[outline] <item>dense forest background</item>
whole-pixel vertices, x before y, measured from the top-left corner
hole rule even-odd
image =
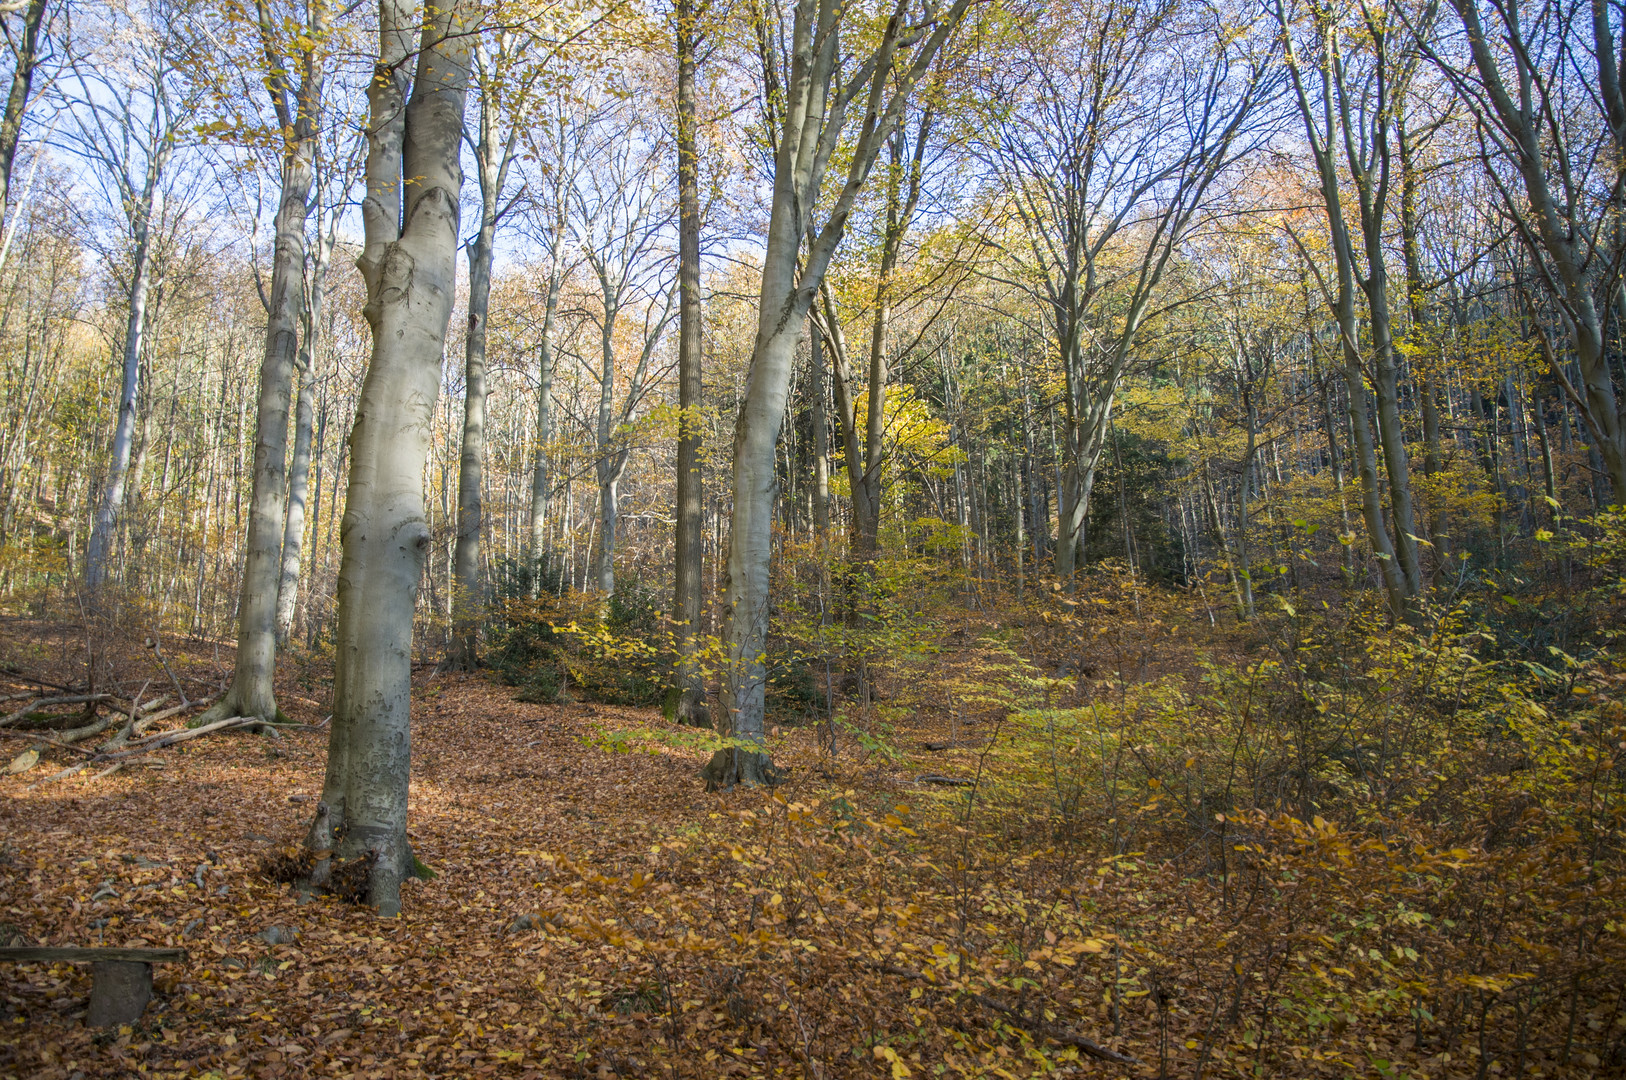
[[[488,1011],[511,1042],[479,1067],[535,1075],[950,1075],[1605,1076],[1625,1070],[1626,548],[1626,4],[1487,0],[1201,0],[581,3],[567,0],[332,5],[325,0],[20,0],[0,6],[10,66],[0,139],[0,597],[16,750],[11,808],[25,861],[61,836],[95,860],[109,791],[165,819],[193,812],[135,764],[184,741],[199,777],[242,767],[241,798],[283,817],[286,785],[321,786],[280,856],[215,842],[264,910],[301,924],[357,981],[314,1002],[275,979],[288,940],[226,937],[205,894],[100,925],[178,943],[193,916],[299,1019],[250,1054],[216,1032],[251,1007],[238,971],[179,977],[173,1008],[194,1027],[106,1048],[113,1066],[293,1071],[472,1068],[449,1017],[391,1021],[365,944],[327,936],[354,900],[403,919],[395,947],[470,984],[515,977]],[[44,857],[8,886],[8,932],[73,939],[111,899]],[[190,735],[285,731],[286,751]],[[500,875],[466,853],[471,828],[510,860]],[[71,1072],[42,1035],[15,1061]],[[547,734],[488,761],[522,716]],[[429,918],[454,920],[462,946],[435,945]],[[511,809],[476,826],[458,815],[485,802]],[[515,952],[511,971],[481,974],[494,947]]]

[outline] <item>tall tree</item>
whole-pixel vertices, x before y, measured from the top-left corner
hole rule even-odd
[[[108,578],[118,516],[124,505],[138,415],[138,396],[157,250],[162,246],[164,220],[175,221],[181,207],[173,205],[177,182],[174,160],[183,139],[190,133],[198,103],[197,89],[181,77],[182,42],[176,31],[183,13],[169,4],[159,3],[144,7],[111,6],[89,27],[80,24],[85,37],[61,85],[68,113],[57,137],[67,150],[85,162],[121,224],[117,253],[126,315],[120,359],[121,380],[109,457],[85,555],[84,586],[94,596]],[[109,51],[117,49],[124,61],[112,64]]]
[[[256,0],[253,9],[226,10],[226,18],[251,25],[259,48],[259,76],[274,122],[267,136],[278,149],[280,193],[275,219],[270,287],[264,298],[267,320],[259,380],[250,507],[239,596],[237,645],[232,682],[220,700],[200,718],[201,723],[236,716],[253,716],[269,722],[279,718],[274,688],[278,596],[281,584],[284,517],[288,494],[287,443],[291,394],[304,320],[308,217],[321,129],[330,42],[330,10],[327,0],[303,0],[294,13],[274,11],[271,0]]]
[[[676,0],[673,23],[677,69],[675,93],[675,143],[677,166],[679,255],[678,276],[678,375],[679,411],[676,467],[673,622],[676,629],[678,660],[676,667],[677,695],[674,717],[685,723],[707,723],[703,684],[694,660],[701,628],[704,524],[702,452],[702,385],[701,208],[699,174],[697,74],[711,0]]]
[[[874,162],[901,119],[908,97],[964,14],[971,0],[956,0],[948,8],[927,0],[917,9],[909,0],[899,0],[879,27],[864,27],[839,0],[796,0],[787,39],[761,51],[773,160],[773,182],[754,339],[744,397],[735,427],[733,503],[725,589],[723,725],[735,744],[717,751],[705,769],[708,787],[771,783],[775,775],[769,757],[761,751],[765,705],[769,574],[776,487],[775,459],[798,342],[810,308]],[[856,100],[864,112],[852,136],[844,180],[820,227],[812,228],[810,218],[819,204],[827,171]],[[785,27],[759,22],[760,34],[778,37]]]
[[[1421,55],[1405,21],[1385,19],[1364,6],[1354,18],[1331,6],[1313,3],[1308,12],[1314,60],[1306,65],[1292,41],[1293,23],[1287,8],[1279,1],[1275,13],[1288,43],[1287,59],[1300,115],[1315,164],[1337,276],[1337,290],[1327,295],[1339,329],[1358,470],[1361,477],[1363,513],[1395,615],[1413,618],[1423,585],[1408,455],[1401,415],[1397,356],[1389,298],[1386,236],[1396,163],[1392,140],[1397,109],[1405,106],[1404,88]],[[1355,193],[1359,241],[1352,235],[1344,206],[1340,165],[1348,173]],[[1375,418],[1392,519],[1385,524],[1372,424]],[[1366,357],[1356,311],[1357,296],[1364,299],[1370,360]],[[1432,23],[1433,0],[1428,0],[1420,25]],[[1367,404],[1368,382],[1377,407],[1373,418]]]
[[[589,306],[587,317],[598,329],[597,356],[587,370],[597,384],[598,395],[591,426],[600,515],[598,541],[593,556],[593,587],[607,595],[614,591],[614,561],[620,513],[619,490],[631,449],[629,424],[655,383],[655,351],[671,318],[677,297],[668,278],[672,268],[666,244],[672,209],[663,197],[668,146],[656,131],[642,130],[627,101],[608,99],[593,105],[584,166],[570,194],[573,210],[571,226],[576,245],[597,286],[596,303]],[[619,337],[630,336],[636,353],[629,374],[618,363]],[[642,325],[629,336],[625,324],[635,319]],[[617,389],[626,378],[617,404]]]
[[[452,670],[473,671],[477,665],[477,637],[481,609],[479,559],[482,518],[482,483],[485,448],[487,319],[497,227],[512,205],[503,202],[519,136],[519,127],[508,111],[516,102],[514,74],[528,37],[506,28],[489,48],[485,42],[476,42],[474,70],[478,109],[474,133],[467,138],[475,163],[479,197],[477,229],[467,246],[469,276],[465,346],[464,419],[459,459],[452,632],[447,662]]]
[[[1259,106],[1270,101],[1281,85],[1272,72],[1275,51],[1254,35],[1185,0],[1108,0],[1083,12],[1022,12],[1010,55],[990,66],[990,101],[1003,104],[979,149],[1005,186],[1006,229],[1016,237],[1005,245],[1018,272],[1008,280],[1031,292],[1046,314],[1066,384],[1062,402],[1063,451],[1054,569],[1065,578],[1076,566],[1118,389],[1171,262],[1198,218],[1212,184],[1239,154],[1254,149],[1269,126]]]
[[[406,831],[410,766],[411,651],[415,594],[431,538],[425,511],[424,476],[447,327],[455,291],[461,184],[460,146],[475,24],[473,4],[460,0],[444,7],[401,0],[379,0],[377,65],[370,88],[363,251],[356,262],[367,288],[364,313],[372,331],[372,349],[350,438],[350,473],[345,505],[335,641],[334,705],[323,794],[305,842],[315,860],[312,883],[328,880],[334,857],[369,859],[368,900],[384,916],[400,913],[400,885],[414,865]],[[420,41],[412,65],[414,33]]]
[[[17,148],[22,135],[26,113],[32,98],[34,78],[42,57],[41,33],[46,24],[48,0],[27,0],[21,11],[21,18],[15,26],[9,17],[0,22],[0,30],[4,35],[13,58],[12,79],[0,120],[0,215],[4,214],[9,204],[10,184]]]
[[[1568,337],[1579,379],[1572,378],[1562,349],[1549,349],[1552,375],[1582,417],[1599,452],[1617,504],[1626,504],[1626,397],[1619,392],[1619,367],[1610,363],[1609,324],[1626,324],[1626,290],[1621,287],[1622,266],[1626,261],[1626,231],[1620,224],[1626,205],[1626,47],[1619,3],[1591,0],[1589,20],[1582,6],[1547,0],[1531,11],[1518,4],[1495,3],[1487,19],[1476,0],[1450,0],[1466,39],[1468,63],[1463,69],[1431,49],[1430,55],[1455,84],[1465,104],[1478,119],[1484,159],[1503,212],[1533,264],[1535,284],[1558,311],[1559,334]]]

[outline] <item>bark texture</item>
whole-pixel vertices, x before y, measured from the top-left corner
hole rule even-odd
[[[316,860],[313,882],[323,882],[335,857],[369,860],[369,900],[384,916],[400,913],[400,885],[414,865],[406,833],[410,754],[411,645],[415,594],[431,538],[425,513],[423,479],[440,379],[444,339],[455,292],[461,182],[459,147],[468,79],[472,11],[463,1],[427,11],[399,0],[381,2],[379,57],[370,89],[364,250],[356,262],[368,289],[365,313],[374,340],[350,442],[351,469],[343,519],[335,652],[335,700],[323,794],[305,842]],[[412,30],[422,26],[414,73],[408,66]]]

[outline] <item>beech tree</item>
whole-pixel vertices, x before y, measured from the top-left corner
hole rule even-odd
[[[200,720],[201,724],[236,716],[253,716],[269,722],[280,718],[275,700],[274,669],[278,637],[278,601],[282,583],[285,510],[289,502],[287,437],[293,382],[300,355],[300,339],[311,327],[305,318],[308,218],[323,116],[330,47],[331,13],[327,0],[307,0],[292,14],[274,9],[270,0],[257,0],[253,11],[226,9],[228,30],[247,23],[258,47],[262,88],[270,103],[272,123],[264,137],[277,148],[280,193],[275,216],[270,287],[263,296],[267,319],[256,416],[252,491],[239,596],[237,646],[232,682],[224,695]]]
[[[902,118],[907,99],[967,10],[970,0],[957,0],[951,5],[899,0],[878,28],[865,28],[838,0],[796,0],[789,27],[761,22],[758,33],[776,39],[761,51],[773,162],[773,184],[755,331],[744,398],[735,426],[733,500],[724,597],[722,724],[735,743],[716,752],[704,771],[710,788],[769,783],[777,776],[767,755],[760,751],[765,706],[769,568],[776,483],[774,463],[796,351],[807,316],[858,196],[881,150]],[[844,179],[820,226],[812,225],[828,169],[856,101],[863,114],[852,135]],[[865,41],[865,29],[873,30],[874,45]]]
[[[1012,56],[989,66],[989,100],[1003,110],[992,116],[978,150],[1005,186],[998,236],[1017,272],[1005,280],[1029,292],[1046,312],[1065,379],[1063,444],[1054,568],[1064,578],[1076,570],[1097,472],[1109,433],[1117,391],[1172,260],[1202,212],[1209,189],[1236,157],[1257,147],[1270,122],[1259,110],[1279,89],[1274,49],[1198,5],[1172,0],[1146,4],[1109,0],[1085,12],[1020,11]]]
[[[85,163],[121,226],[118,242],[106,254],[118,262],[126,314],[120,353],[120,388],[108,463],[86,550],[83,579],[86,591],[94,596],[109,576],[117,520],[125,502],[125,487],[135,441],[141,371],[154,275],[167,238],[164,226],[176,224],[198,178],[177,175],[175,160],[178,149],[190,135],[199,101],[197,87],[184,79],[180,65],[184,50],[177,30],[184,11],[159,2],[150,6],[108,8],[93,25],[81,25],[79,47],[59,85],[67,116],[56,137],[63,147]]]
[[[1459,65],[1429,50],[1478,120],[1484,159],[1502,211],[1533,264],[1535,287],[1557,312],[1560,330],[1548,337],[1567,337],[1578,377],[1567,370],[1565,350],[1546,342],[1552,376],[1579,412],[1598,449],[1617,504],[1626,503],[1626,401],[1619,392],[1619,365],[1610,363],[1610,334],[1626,323],[1626,292],[1619,283],[1626,245],[1620,221],[1626,202],[1626,36],[1620,33],[1620,6],[1603,0],[1592,0],[1589,8],[1548,1],[1529,11],[1519,5],[1493,4],[1487,16],[1475,0],[1450,0],[1466,40],[1467,63]],[[1559,76],[1570,70],[1583,74],[1574,83]]]
[[[459,155],[475,22],[473,4],[460,0],[444,7],[401,0],[379,0],[377,65],[370,89],[363,249],[356,263],[368,289],[365,313],[374,339],[350,440],[350,474],[345,503],[335,645],[334,703],[323,792],[305,842],[313,858],[312,884],[325,883],[336,858],[368,858],[368,901],[386,916],[400,913],[400,884],[415,866],[406,833],[410,761],[411,652],[414,599],[431,537],[426,521],[423,486],[432,412],[439,393],[445,334],[454,299],[462,175]]]

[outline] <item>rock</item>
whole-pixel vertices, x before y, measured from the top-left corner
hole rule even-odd
[[[258,937],[265,941],[269,946],[292,944],[298,936],[298,932],[292,928],[274,925],[259,933]]]

